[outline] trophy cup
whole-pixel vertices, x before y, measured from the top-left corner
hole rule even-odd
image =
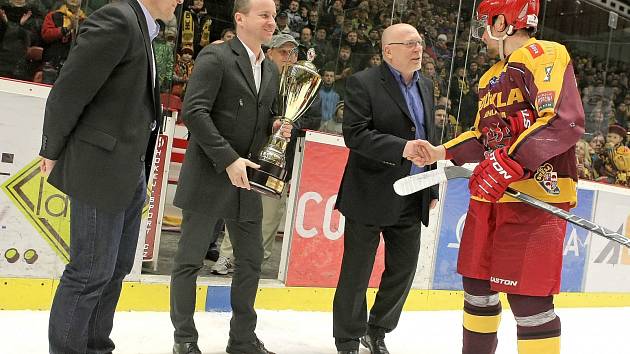
[[[282,125],[294,123],[311,105],[317,93],[318,88],[321,82],[321,77],[317,72],[317,68],[309,61],[300,61],[294,64],[286,64],[282,70],[278,98],[278,106]],[[262,194],[279,199],[283,191],[287,174],[285,152],[289,140],[281,135],[281,128],[271,136],[269,141],[262,149],[257,158],[251,160],[260,165],[259,169],[248,168],[248,178],[252,189]]]

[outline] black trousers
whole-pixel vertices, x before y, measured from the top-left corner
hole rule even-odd
[[[404,303],[410,290],[416,270],[419,255],[421,222],[406,225],[382,226],[365,225],[346,218],[344,241],[344,251],[341,270],[333,305],[333,333],[338,351],[358,349],[359,343],[358,339],[368,331],[383,335],[396,327],[400,317]],[[375,301],[368,318],[366,292],[380,238],[382,231],[385,243],[385,267]]]
[[[218,218],[183,210],[182,232],[175,258],[171,281],[170,316],[175,329],[174,338],[176,343],[189,342],[197,342],[198,335],[193,318],[195,308],[197,275],[203,265],[203,261],[211,240],[210,230],[217,224]],[[257,316],[254,308],[263,257],[261,221],[243,221],[225,220],[235,255],[235,270],[232,278],[231,293],[232,318],[230,324],[230,338],[237,342],[246,342],[253,341],[256,337],[254,332],[256,327]]]

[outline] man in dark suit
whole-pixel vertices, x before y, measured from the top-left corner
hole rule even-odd
[[[388,353],[384,340],[385,333],[392,331],[396,326],[414,277],[419,254],[421,223],[428,224],[429,209],[435,206],[438,196],[437,188],[427,189],[406,197],[396,196],[392,184],[400,178],[423,171],[408,160],[419,156],[418,141],[432,140],[434,133],[432,83],[420,74],[422,51],[422,39],[414,27],[406,24],[397,24],[385,30],[382,41],[384,64],[350,76],[347,81],[343,125],[343,135],[350,152],[338,195],[336,206],[345,217],[344,252],[341,271],[333,306],[333,332],[338,353],[358,354],[359,341],[374,353]],[[382,231],[385,244],[385,267],[378,292],[368,320],[365,295]]]
[[[262,222],[262,231],[264,255],[263,262],[267,261],[271,256],[277,232],[285,212],[289,188],[285,186],[280,198],[262,196],[263,217]],[[291,181],[296,144],[301,129],[308,129],[315,130],[319,128],[321,120],[321,104],[317,97],[306,112],[293,124],[292,137],[287,145],[285,157],[287,174],[286,180]],[[297,63],[298,53],[298,42],[290,35],[282,33],[273,36],[266,52],[266,57],[274,63],[281,74],[285,65],[291,65]],[[232,264],[234,257],[232,245],[229,238],[229,230],[227,230],[226,235],[221,244],[219,258],[212,268],[212,274],[226,275],[233,271]]]
[[[272,108],[279,89],[278,72],[273,63],[265,58],[261,45],[270,40],[276,26],[274,19],[276,12],[273,0],[237,0],[233,6],[237,37],[225,43],[205,47],[197,58],[184,101],[183,120],[191,134],[173,204],[183,209],[182,234],[175,257],[171,283],[171,319],[175,328],[173,353],[200,353],[197,343],[198,335],[193,319],[197,276],[210,242],[209,233],[219,218],[225,219],[236,260],[231,293],[232,316],[227,353],[269,353],[255,334],[256,314],[254,307],[263,256],[261,228],[262,208],[260,195],[250,189],[245,167],[258,168],[249,158],[258,153],[272,132],[272,125],[279,126],[273,119]],[[283,130],[284,137],[290,137],[291,126],[287,125]]]
[[[178,0],[129,0],[106,6],[93,13],[81,26],[77,40],[47,100],[40,154],[43,158],[40,167],[43,174],[49,174],[48,182],[71,197],[70,260],[63,273],[52,304],[49,326],[50,353],[105,353],[113,351],[114,344],[109,337],[113,324],[114,313],[124,278],[132,269],[138,238],[142,207],[145,199],[147,171],[150,167],[156,134],[162,120],[151,40],[159,33],[158,19],[171,20]]]

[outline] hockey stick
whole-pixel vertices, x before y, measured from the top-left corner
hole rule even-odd
[[[616,232],[612,231],[576,215],[527,195],[508,187],[505,193],[510,196],[532,206],[554,215],[569,222],[599,235],[613,241],[630,248],[630,239]],[[472,173],[469,169],[459,166],[450,166],[402,178],[394,183],[394,190],[398,195],[405,196],[448,180],[458,178],[469,178]]]

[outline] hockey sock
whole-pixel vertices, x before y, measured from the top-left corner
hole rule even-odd
[[[560,318],[554,313],[553,296],[539,297],[508,294],[508,300],[517,323],[518,354],[560,354],[560,345],[561,325]]]
[[[494,354],[498,343],[497,332],[501,317],[501,305],[498,294],[490,289],[490,285],[488,280],[481,280],[464,277],[463,280],[465,301],[464,302],[463,327],[463,341],[462,354]]]

